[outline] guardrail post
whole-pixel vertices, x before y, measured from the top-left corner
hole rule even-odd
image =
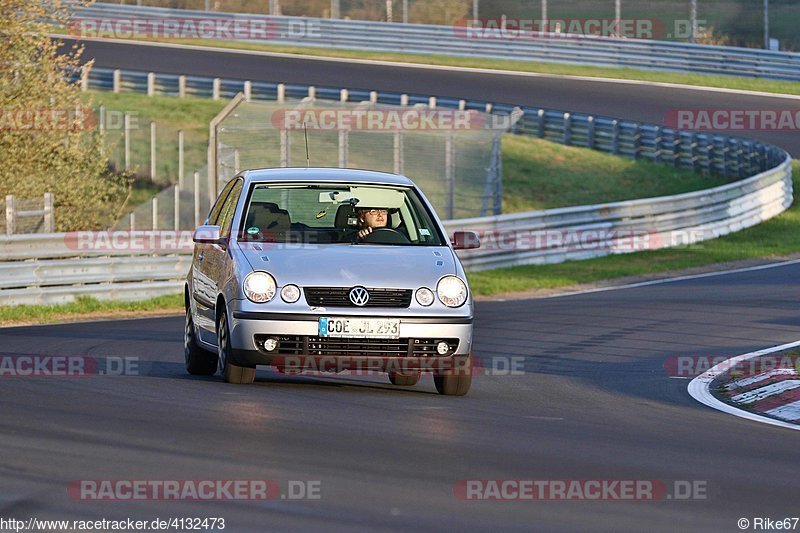
[[[184,75],[179,75],[178,80],[178,96],[183,99],[186,95],[186,76]]]
[[[178,133],[178,185],[180,189],[184,189],[185,165],[185,138],[183,130],[179,130]]]
[[[715,159],[716,157],[715,142],[713,136],[710,138],[706,137],[706,150],[707,168],[709,173],[713,173],[716,168],[716,163]]]
[[[612,137],[611,141],[612,145],[612,155],[619,155],[619,140],[620,128],[618,120],[612,120]]]
[[[401,94],[400,99],[400,105],[403,106],[408,106],[409,104],[409,98],[408,94]]]
[[[147,97],[151,97],[155,95],[155,81],[156,77],[154,72],[149,72],[147,75]]]
[[[571,130],[572,122],[570,113],[564,113],[563,118],[563,143],[566,147],[571,145]]]
[[[655,129],[654,148],[654,152],[653,159],[656,163],[661,161],[663,136],[662,135],[662,128],[658,126]]]
[[[89,88],[89,78],[91,67],[87,65],[83,65],[81,69],[81,76],[80,81],[81,91],[86,92]]]
[[[348,130],[340,129],[338,133],[338,164],[339,168],[347,168],[348,164],[349,146],[349,139]]]
[[[690,140],[690,149],[691,167],[692,171],[696,171],[697,159],[697,134],[692,132]]]
[[[6,195],[5,200],[5,207],[6,229],[6,235],[13,235],[15,232],[16,215],[15,208],[15,197],[12,195]]]
[[[130,230],[131,232],[135,231],[135,212],[132,212],[130,215]]]
[[[121,88],[121,69],[114,69],[113,74],[112,89],[113,93],[119,93]]]
[[[158,198],[157,196],[152,199],[152,229],[154,230],[158,229]]]
[[[404,136],[402,131],[397,131],[394,133],[393,146],[393,170],[395,174],[404,174]]]
[[[173,189],[174,195],[174,230],[177,231],[180,229],[180,187],[176,184]]]
[[[124,117],[124,129],[123,127],[124,135],[124,164],[125,171],[129,171],[131,166],[131,149],[130,151],[131,144],[130,140],[131,133],[130,114],[125,112]]]
[[[281,83],[277,85],[277,92],[276,99],[278,103],[283,103],[285,100],[285,84]]]
[[[540,108],[537,113],[538,123],[538,136],[540,139],[545,137],[546,128],[545,121],[545,110]]]
[[[349,91],[346,89],[341,89],[340,92],[340,102],[345,104],[348,100],[349,96]]]
[[[316,99],[316,90],[315,86],[310,85],[308,88],[308,97],[311,101]]]
[[[193,191],[194,197],[194,222],[195,228],[201,224],[200,216],[201,218],[200,203],[200,173],[195,171],[193,176],[194,182],[194,187]]]
[[[680,167],[681,161],[682,142],[681,137],[679,131],[674,131],[673,135],[672,152],[673,154],[672,159],[673,167],[677,168]]]
[[[155,181],[157,177],[157,160],[156,145],[157,137],[156,126],[156,122],[152,121],[150,124],[150,173],[151,181]]]
[[[458,110],[460,111],[464,111],[466,108],[466,100],[460,99],[458,105]]]
[[[282,129],[280,133],[280,167],[289,167],[290,155],[289,151],[290,149],[290,144],[289,131],[286,129]]]
[[[55,232],[54,202],[54,194],[49,192],[44,194],[44,229],[45,233],[51,233]]]
[[[431,96],[430,98],[429,96],[428,107],[431,109],[435,109],[437,106],[437,99],[435,96]]]
[[[378,100],[378,95],[377,91],[371,91],[369,95],[369,102],[373,104],[376,104]]]
[[[214,78],[212,82],[212,99],[214,100],[218,100],[220,99],[221,87],[221,79],[219,78]]]
[[[729,171],[729,166],[728,162],[730,149],[728,145],[729,144],[729,140],[723,138],[722,155],[722,174],[726,177],[728,177]]]
[[[493,108],[493,104],[491,103],[486,103],[485,108],[485,112],[488,114],[492,113]]]
[[[595,149],[595,141],[596,129],[595,120],[593,116],[588,116],[587,119],[588,128],[587,133],[587,141],[589,149]]]
[[[639,123],[636,123],[634,129],[633,142],[634,140],[634,159],[639,160],[641,153],[641,127]]]
[[[252,82],[248,80],[244,81],[243,88],[243,92],[245,97],[245,101],[250,102],[252,98]]]

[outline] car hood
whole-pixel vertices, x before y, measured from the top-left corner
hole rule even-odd
[[[457,273],[454,255],[449,247],[418,246],[342,245],[322,245],[318,246],[257,243],[240,243],[239,248],[253,270],[267,271],[274,276],[279,287],[291,283],[303,286],[349,287],[360,284],[367,287],[412,288],[427,286],[434,289],[438,280],[443,276]]]

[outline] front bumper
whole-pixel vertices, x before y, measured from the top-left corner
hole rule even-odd
[[[354,339],[320,339],[319,334],[319,318],[323,316],[337,316],[336,312],[320,315],[300,313],[287,314],[273,313],[256,313],[233,310],[230,325],[230,335],[234,358],[238,364],[246,366],[261,365],[280,365],[288,358],[297,363],[309,358],[317,361],[345,359],[378,369],[381,361],[385,364],[401,359],[411,363],[418,361],[422,367],[426,361],[470,354],[472,346],[472,317],[416,317],[388,314],[392,318],[400,318],[399,339],[391,341],[362,341]],[[441,340],[448,342],[454,349],[444,357],[431,353],[425,354],[425,345]],[[264,336],[274,336],[282,339],[277,350],[267,353],[263,347]],[[375,347],[374,356],[370,351],[370,345]],[[391,356],[383,351],[392,350]]]

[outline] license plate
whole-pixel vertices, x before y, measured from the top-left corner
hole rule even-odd
[[[326,337],[346,337],[355,338],[359,337],[374,338],[384,338],[395,339],[399,338],[399,333],[400,319],[374,318],[327,317],[319,318],[319,336]]]

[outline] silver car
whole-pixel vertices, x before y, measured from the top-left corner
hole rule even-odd
[[[253,383],[257,365],[270,365],[285,373],[316,372],[387,373],[393,385],[416,385],[422,372],[432,372],[437,392],[447,395],[465,395],[471,386],[472,372],[473,301],[462,265],[453,250],[479,247],[478,236],[471,232],[455,232],[452,243],[426,198],[411,180],[403,176],[371,171],[324,168],[284,168],[243,171],[224,187],[203,226],[196,230],[193,262],[185,288],[185,360],[188,373],[211,376],[218,370],[229,383]],[[373,227],[367,218],[379,220]]]

